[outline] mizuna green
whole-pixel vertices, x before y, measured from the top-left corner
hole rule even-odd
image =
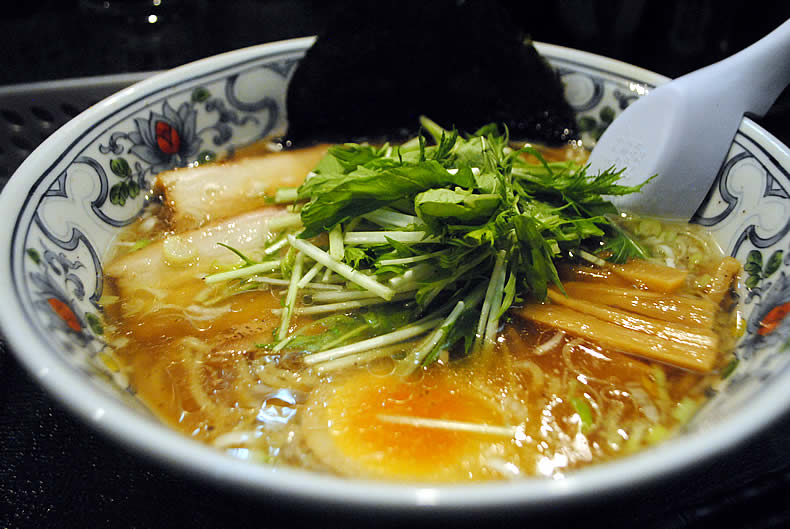
[[[289,326],[294,313],[325,314],[333,310],[349,314],[349,324],[323,340],[311,339],[305,350],[305,362],[319,366],[379,349],[418,339],[400,363],[403,374],[434,361],[441,351],[457,347],[468,353],[492,347],[502,316],[512,304],[529,295],[543,301],[551,284],[562,288],[554,261],[562,259],[606,259],[618,262],[647,255],[645,248],[616,223],[617,209],[604,197],[638,192],[644,184],[632,187],[616,184],[623,170],[613,169],[590,175],[584,166],[572,161],[547,162],[534,147],[513,147],[506,132],[493,123],[466,137],[422,117],[421,124],[432,145],[423,134],[401,145],[346,144],[333,146],[300,188],[278,190],[278,202],[290,200],[302,223],[285,229],[286,251],[271,276],[259,276],[259,264],[242,255],[243,265],[232,275],[233,289],[247,289],[250,281],[278,280],[288,285],[278,332],[269,348],[280,349],[307,345]],[[390,322],[394,311],[399,313],[400,327],[363,324],[359,315],[385,311]],[[320,296],[318,284],[333,288]],[[540,163],[528,163],[524,155],[532,155]]]

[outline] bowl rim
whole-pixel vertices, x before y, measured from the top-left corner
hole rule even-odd
[[[563,479],[530,478],[516,481],[450,485],[414,484],[351,479],[320,474],[298,469],[260,465],[236,459],[182,435],[162,424],[134,412],[93,384],[85,384],[76,371],[54,353],[23,316],[24,311],[11,280],[13,230],[1,230],[0,238],[0,296],[8,305],[0,314],[0,327],[14,355],[33,377],[51,396],[96,430],[139,453],[193,475],[214,480],[224,485],[240,486],[247,491],[288,497],[292,499],[340,506],[410,511],[417,507],[428,508],[432,511],[486,511],[503,507],[535,509],[564,502],[588,500],[605,493],[621,492],[677,474],[727,450],[777,419],[790,405],[782,386],[790,383],[790,369],[779,374],[771,386],[744,404],[733,418],[704,430],[668,440],[635,455],[572,472]],[[59,129],[28,157],[11,178],[0,196],[0,210],[15,219],[19,216],[31,185],[43,169],[50,165],[63,145],[70,143],[72,136],[128,99],[164,88],[187,76],[222,65],[282,51],[305,49],[314,41],[313,36],[252,46],[201,59],[147,78],[98,103]],[[626,63],[587,52],[549,44],[535,43],[541,53],[582,64],[658,85],[667,81],[666,77]],[[746,118],[741,128],[790,158],[788,147]]]

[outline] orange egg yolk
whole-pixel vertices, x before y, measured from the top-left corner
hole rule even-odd
[[[425,372],[421,377],[404,379],[396,376],[379,376],[369,373],[357,375],[333,390],[320,406],[335,453],[332,459],[341,471],[359,471],[366,476],[440,481],[464,479],[485,479],[489,473],[482,465],[482,457],[486,450],[495,449],[496,443],[511,442],[506,438],[488,433],[472,433],[453,428],[453,424],[501,426],[502,417],[492,404],[476,396],[464,375],[438,369]],[[412,418],[436,420],[430,425],[402,424]],[[438,427],[437,421],[444,421],[450,426]]]

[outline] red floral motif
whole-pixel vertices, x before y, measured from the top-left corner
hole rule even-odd
[[[181,139],[177,130],[167,122],[161,121],[157,121],[155,125],[156,141],[158,146],[161,151],[167,154],[174,154],[179,152],[181,143]]]
[[[67,304],[60,300],[54,297],[46,300],[53,310],[73,331],[78,332],[82,331],[82,327],[79,320],[71,308]]]
[[[774,331],[788,313],[790,313],[790,302],[772,308],[761,321],[757,333],[762,336],[765,336]]]

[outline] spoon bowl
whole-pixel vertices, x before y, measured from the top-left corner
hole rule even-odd
[[[606,130],[594,148],[589,161],[592,171],[603,171],[613,166],[626,169],[621,184],[636,185],[652,177],[644,192],[611,199],[621,209],[646,215],[670,219],[689,220],[703,202],[723,162],[745,113],[763,116],[790,81],[790,19],[764,38],[733,56],[660,86],[628,107]]]

